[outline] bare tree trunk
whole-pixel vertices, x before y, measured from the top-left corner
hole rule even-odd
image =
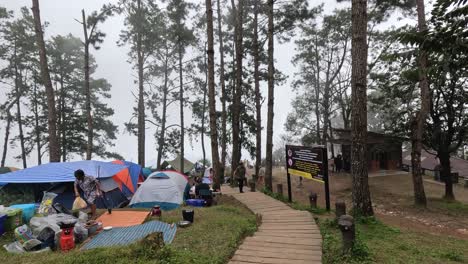
[[[163,154],[165,141],[166,123],[167,107],[168,85],[168,55],[169,57],[167,45],[166,47],[165,56],[164,72],[163,105],[161,123],[161,128],[160,135],[158,141],[157,170],[161,169],[161,161]]]
[[[185,136],[184,121],[184,97],[183,78],[182,57],[183,56],[182,45],[182,44],[179,39],[178,60],[179,58],[179,75],[180,89],[179,93],[180,109],[180,127],[181,131],[180,140],[180,169],[183,174],[184,172],[184,140]]]
[[[35,26],[36,39],[39,51],[41,70],[42,80],[45,86],[46,90],[48,110],[48,121],[49,143],[49,154],[50,162],[60,162],[59,143],[57,139],[56,128],[56,116],[55,101],[54,92],[51,81],[48,67],[46,51],[42,28],[40,16],[40,12],[38,0],[32,0],[32,9],[34,18]]]
[[[82,20],[84,36],[84,65],[85,83],[86,106],[87,122],[88,130],[87,137],[86,156],[86,160],[91,160],[92,156],[93,142],[93,122],[91,110],[91,99],[90,82],[90,78],[89,69],[90,71],[89,62],[89,48],[90,42],[88,36],[86,20],[85,12],[83,8],[82,13]]]
[[[421,110],[413,117],[412,124],[411,142],[412,144],[411,160],[412,166],[412,173],[414,192],[414,200],[416,205],[427,207],[427,202],[423,182],[423,178],[421,166],[421,160],[422,142],[425,122],[429,109],[429,86],[427,76],[427,54],[422,50],[420,50],[419,59],[419,84],[421,96]],[[424,0],[417,0],[418,26],[420,32],[427,30],[425,15],[425,7]]]
[[[37,91],[37,87],[36,82],[34,82],[33,93],[34,97],[33,104],[33,109],[35,124],[35,129],[34,127],[36,139],[36,145],[38,160],[38,165],[41,165],[42,163],[41,143],[39,125],[39,111],[38,106]],[[36,78],[33,79],[36,80]]]
[[[329,126],[328,124],[329,132],[329,137],[330,141],[333,141],[333,130],[331,120],[329,120]],[[334,146],[333,143],[330,143],[330,147],[332,158],[336,157],[335,156]]]
[[[205,120],[206,106],[207,92],[208,78],[208,74],[207,63],[206,52],[204,55],[204,60],[205,78],[205,82],[203,88],[203,108],[202,112],[203,112],[201,123],[201,140],[203,159],[203,166],[206,166],[206,157],[205,142],[204,137],[205,139]]]
[[[240,109],[242,93],[243,52],[243,22],[244,0],[239,0],[237,8],[234,9],[236,16],[235,36],[236,70],[236,81],[234,89],[236,91],[232,94],[234,95],[232,109],[232,149],[232,161],[231,163],[232,175],[237,166],[240,160],[241,153],[240,142]]]
[[[16,115],[19,133],[21,151],[21,155],[23,166],[23,168],[27,168],[27,164],[25,146],[23,128],[22,123],[21,106],[22,86],[22,76],[18,70],[17,59],[16,39],[15,38],[14,56],[15,64],[14,62],[15,72],[15,87],[16,99],[17,115]]]
[[[451,200],[455,200],[455,198],[453,190],[453,181],[451,175],[450,154],[447,152],[443,151],[443,152],[440,151],[437,153],[442,167],[442,177],[445,181],[445,192],[444,199]]]
[[[138,71],[138,83],[139,87],[138,104],[138,133],[137,131],[138,137],[138,164],[144,167],[145,165],[145,116],[144,93],[144,57],[142,47],[142,37],[140,32],[138,30],[137,35],[137,49]],[[141,0],[137,0],[137,7],[139,15],[138,16],[140,20],[144,19],[141,10]]]
[[[320,61],[319,59],[320,57],[318,49],[318,36],[316,36],[315,41],[315,54],[316,59],[315,62],[316,66],[316,70],[315,91],[315,105],[316,125],[316,130],[317,142],[319,145],[322,141],[321,140],[321,136],[320,131],[321,133],[320,120],[321,113],[320,108]]]
[[[253,47],[254,49],[253,53],[254,61],[254,71],[255,93],[256,117],[256,152],[255,171],[255,175],[258,177],[261,165],[261,135],[262,131],[261,118],[261,96],[260,91],[259,68],[259,55],[258,32],[258,15],[259,11],[258,6],[258,1],[254,1],[254,18],[253,22],[254,28]]]
[[[217,128],[216,109],[215,88],[214,57],[214,43],[213,20],[213,16],[212,5],[211,0],[206,0],[207,24],[207,29],[208,47],[207,51],[208,59],[208,87],[209,101],[210,123],[211,148],[212,154],[212,160],[214,172],[214,180],[213,189],[220,189],[220,181],[221,169],[219,160],[218,143],[218,133]]]
[[[62,162],[66,162],[67,160],[67,151],[66,130],[66,124],[65,126],[66,118],[65,113],[64,108],[65,110],[65,102],[64,73],[62,72],[60,76],[60,87],[61,85],[59,100],[59,120],[58,125],[59,129],[58,134],[58,138],[61,143],[62,151],[61,149]]]
[[[224,55],[223,36],[221,20],[222,14],[221,16],[221,11],[220,0],[217,0],[218,28],[219,45],[220,61],[220,81],[221,87],[222,119],[222,124],[221,129],[222,127],[221,148],[221,167],[223,174],[226,166],[227,146],[227,120],[226,97],[225,77],[224,64]]]
[[[367,88],[367,59],[368,55],[367,38],[367,0],[352,0],[352,117],[351,132],[352,136],[351,157],[351,166],[353,187],[352,191],[353,209],[355,214],[366,216],[373,215],[373,211],[368,181],[367,142],[367,96],[366,92]]]
[[[268,0],[268,103],[267,124],[266,159],[266,165],[265,184],[268,189],[272,191],[272,170],[273,162],[272,158],[273,146],[273,130],[274,108],[274,71],[275,73],[274,64],[274,32],[273,15],[274,9],[273,5],[274,1],[272,0]]]
[[[6,114],[7,114],[5,131],[4,142],[2,157],[1,163],[0,167],[5,167],[6,157],[8,148],[8,144],[10,131],[12,119],[12,116],[10,111],[16,101],[16,98],[15,101],[10,103],[5,109]]]

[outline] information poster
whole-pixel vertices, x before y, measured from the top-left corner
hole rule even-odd
[[[318,148],[302,146],[296,146],[286,145],[286,154],[287,172],[292,175],[299,176],[309,179],[315,180],[324,183],[324,175],[323,148]]]

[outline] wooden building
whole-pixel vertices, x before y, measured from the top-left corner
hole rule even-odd
[[[369,171],[390,170],[400,170],[402,163],[402,144],[405,140],[402,138],[384,134],[372,132],[368,132],[368,141],[367,150],[368,156],[367,158]],[[329,140],[329,147],[333,147],[335,156],[341,153],[343,160],[343,168],[346,172],[350,170],[351,149],[351,131],[343,129],[333,129],[333,138]]]

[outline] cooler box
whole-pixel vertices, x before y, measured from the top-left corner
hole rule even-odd
[[[12,231],[17,227],[22,225],[22,211],[23,210],[19,209],[10,208],[5,211],[6,215],[7,215],[7,219],[5,223],[5,231]]]
[[[7,215],[5,214],[0,214],[0,236],[4,234],[5,232],[5,223],[7,219]]]
[[[186,199],[186,204],[190,206],[201,207],[203,207],[205,205],[205,201],[202,199],[188,199],[187,201]]]
[[[27,224],[34,215],[35,213],[35,204],[18,204],[16,205],[11,205],[10,208],[21,209],[22,211],[22,219],[23,223]]]

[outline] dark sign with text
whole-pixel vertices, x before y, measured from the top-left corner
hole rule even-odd
[[[324,153],[323,148],[300,146],[296,146],[286,145],[286,154],[287,172],[292,175],[298,176],[302,176],[304,178],[315,180],[324,183],[324,164],[323,159]]]

